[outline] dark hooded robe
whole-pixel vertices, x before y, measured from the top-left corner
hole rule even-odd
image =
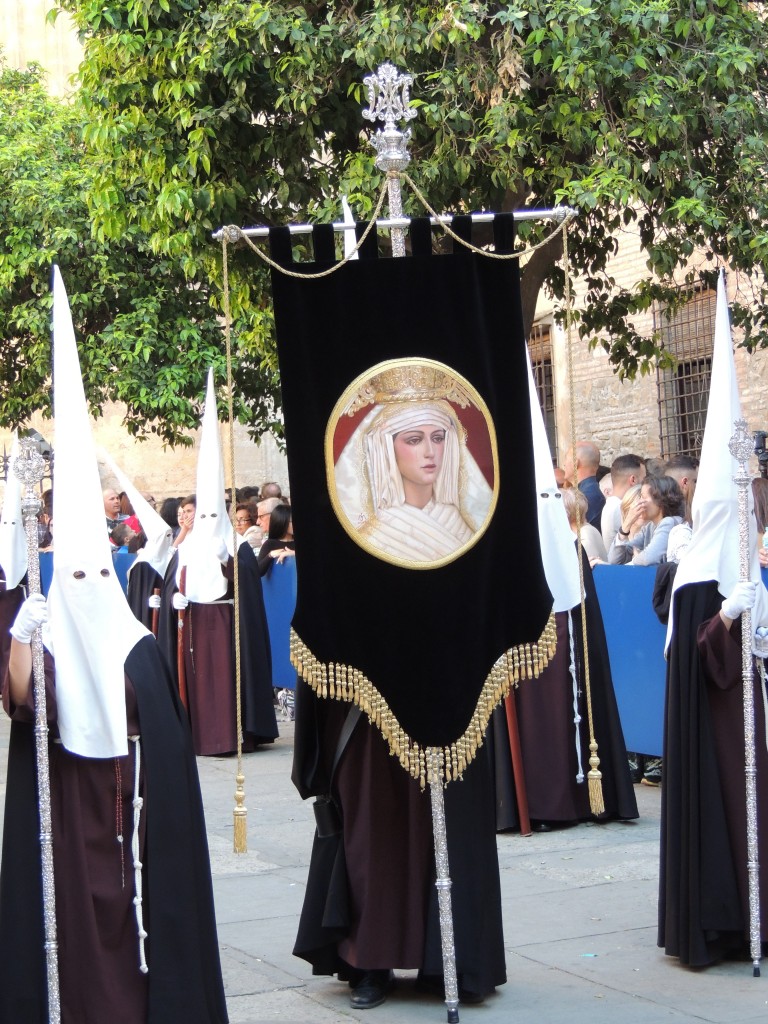
[[[385,739],[361,714],[331,780],[333,757],[350,706],[318,698],[301,678],[297,684],[297,707],[293,780],[303,798],[331,793],[343,819],[343,836],[315,835],[305,896],[294,953],[312,964],[314,974],[337,974],[342,979],[354,979],[355,971],[377,969],[417,969],[430,978],[442,977],[443,970],[432,827],[430,795],[391,757]],[[461,781],[452,782],[444,792],[457,972],[460,990],[484,997],[507,980],[501,916],[500,882],[495,837],[491,763],[487,746],[481,748]]]
[[[152,629],[153,609],[149,607],[149,598],[154,594],[155,588],[162,592],[163,578],[148,561],[136,560],[128,571],[126,597],[131,610],[137,619],[150,630]]]
[[[587,776],[589,770],[590,740],[581,605],[571,612],[578,700],[574,710],[568,612],[557,612],[557,647],[553,658],[536,679],[522,681],[509,697],[515,701],[529,817],[531,822],[564,825],[595,819],[590,807]],[[604,626],[591,569],[584,554],[584,578],[590,689],[594,731],[597,742],[605,810],[597,820],[638,818],[638,811],[612,678]],[[493,713],[491,736],[494,753],[498,831],[520,828],[506,716],[503,703]],[[578,781],[575,714],[580,716],[579,733],[580,762],[584,778]]]
[[[233,562],[232,557],[222,571],[230,582],[223,601],[206,604],[191,602],[185,611],[182,639],[189,712],[195,752],[199,755],[227,754],[237,750],[237,732],[233,597]],[[238,546],[242,725],[244,750],[252,749],[257,745],[273,742],[278,733],[272,684],[271,649],[258,564],[252,548],[247,542]],[[163,587],[158,640],[177,681],[178,613],[173,609],[172,598],[177,589],[176,578],[178,555],[174,554],[167,568]]]
[[[744,729],[740,622],[734,622],[729,632],[718,615],[723,600],[715,581],[682,586],[674,595],[674,627],[668,654],[664,742],[664,781],[662,797],[658,946],[687,965],[700,968],[730,955],[749,951],[749,927]],[[768,754],[766,747],[766,724],[759,677],[755,672],[754,690],[758,847],[762,856],[768,847]],[[760,871],[761,934],[768,937],[768,874]]]
[[[93,759],[71,756],[53,737],[49,742],[51,805],[62,1024],[226,1024],[227,1014],[222,984],[203,807],[188,725],[153,638],[147,636],[134,646],[125,663],[128,727],[139,729],[144,801],[141,850],[144,920],[148,974],[140,974],[131,849],[134,743],[125,758]],[[38,808],[33,727],[30,708],[18,709],[11,728],[0,883],[0,1020],[15,1024],[45,1024],[48,1020]],[[116,793],[123,792],[124,862],[116,838]],[[55,691],[51,688],[51,708],[55,708]]]

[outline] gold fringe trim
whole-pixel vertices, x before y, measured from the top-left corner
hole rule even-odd
[[[290,634],[290,659],[299,674],[320,698],[348,701],[361,708],[388,743],[391,755],[397,757],[402,767],[425,788],[428,777],[427,748],[422,747],[406,733],[374,684],[354,666],[319,661],[292,628]],[[519,645],[508,650],[494,663],[484,682],[474,713],[464,733],[448,746],[440,749],[438,773],[443,784],[461,777],[483,743],[483,738],[492,712],[499,702],[522,680],[537,678],[550,661],[556,651],[557,637],[555,617],[552,613],[538,641]]]

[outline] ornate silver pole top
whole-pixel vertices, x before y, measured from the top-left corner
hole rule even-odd
[[[416,111],[409,106],[409,90],[413,80],[409,74],[400,74],[395,66],[387,62],[379,67],[375,75],[366,76],[363,81],[368,91],[369,108],[362,110],[363,117],[371,121],[384,121],[384,129],[377,131],[371,142],[377,152],[376,166],[383,171],[404,170],[411,161],[407,146],[411,136],[410,128],[403,132],[396,127],[398,121],[410,121],[416,116]]]
[[[19,452],[13,466],[14,472],[26,489],[22,497],[22,510],[24,514],[30,513],[36,515],[41,505],[40,501],[34,494],[34,488],[45,475],[46,464],[35,440],[29,437],[19,439]]]
[[[729,452],[739,465],[738,474],[733,478],[735,483],[745,486],[749,483],[750,479],[748,468],[748,462],[754,450],[754,444],[753,439],[749,432],[746,420],[738,419],[734,421],[734,432],[729,441]]]

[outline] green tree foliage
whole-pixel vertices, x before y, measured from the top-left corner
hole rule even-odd
[[[361,79],[386,60],[414,74],[413,175],[436,209],[459,211],[568,204],[580,211],[570,244],[571,266],[588,289],[579,329],[605,346],[617,373],[645,372],[658,354],[657,339],[637,335],[632,319],[656,300],[673,300],[672,274],[687,271],[691,255],[704,252],[711,282],[720,262],[738,270],[743,301],[733,309],[751,348],[768,344],[768,299],[763,274],[768,244],[766,67],[768,35],[762,5],[728,0],[533,0],[525,4],[473,0],[337,0],[304,4],[289,0],[58,0],[79,27],[87,51],[80,75],[83,139],[98,161],[87,196],[96,241],[143,239],[156,260],[168,260],[215,308],[220,301],[221,260],[210,233],[225,223],[247,225],[339,217],[338,195],[346,191],[359,218],[370,212],[380,181],[361,111],[367,100]],[[274,368],[264,273],[250,251],[232,253],[232,302],[239,352],[259,367]],[[556,244],[540,248],[526,265],[523,286],[529,321],[541,287],[562,296],[565,281]],[[612,280],[609,262],[622,231],[638,238],[648,269],[629,290]],[[406,211],[420,212],[419,203],[405,192]],[[543,228],[531,226],[522,230],[534,241]]]
[[[82,140],[82,112],[79,107],[50,99],[45,92],[40,68],[17,71],[0,66],[0,390],[0,423],[7,427],[22,424],[34,409],[50,412],[51,332],[51,265],[58,262],[68,291],[88,396],[95,416],[108,399],[126,403],[126,426],[134,435],[151,430],[172,444],[186,441],[185,431],[198,425],[207,367],[213,365],[219,383],[226,379],[222,330],[208,297],[207,284],[184,272],[178,261],[166,252],[153,251],[141,229],[131,228],[113,238],[92,230],[87,200],[95,187],[95,167]],[[242,418],[267,426],[273,414],[274,369],[259,358],[241,358],[237,364],[238,392],[249,397],[238,406]]]

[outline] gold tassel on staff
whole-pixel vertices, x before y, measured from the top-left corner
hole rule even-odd
[[[233,623],[235,643],[235,669],[237,748],[237,763],[235,801],[233,812],[233,849],[236,854],[247,853],[247,810],[245,800],[242,748],[242,708],[240,630],[238,539],[236,528],[236,486],[235,473],[233,387],[231,350],[231,323],[228,276],[227,232],[222,235],[223,291],[225,322],[227,389],[229,440],[230,511],[232,524],[234,555],[233,559],[234,581]]]
[[[599,768],[598,744],[594,734],[589,664],[583,565],[583,552],[581,530],[581,514],[577,504],[576,509],[577,519],[578,559],[581,605],[584,677],[590,740],[590,751],[588,779],[588,789],[591,812],[596,816],[604,813],[605,809],[602,787],[602,775]],[[570,402],[571,442],[573,455],[574,473],[576,466],[575,402],[574,387],[572,332],[572,304],[569,273],[568,233],[563,229],[563,255],[565,286],[565,306]],[[578,487],[578,480],[573,480],[573,486]]]

